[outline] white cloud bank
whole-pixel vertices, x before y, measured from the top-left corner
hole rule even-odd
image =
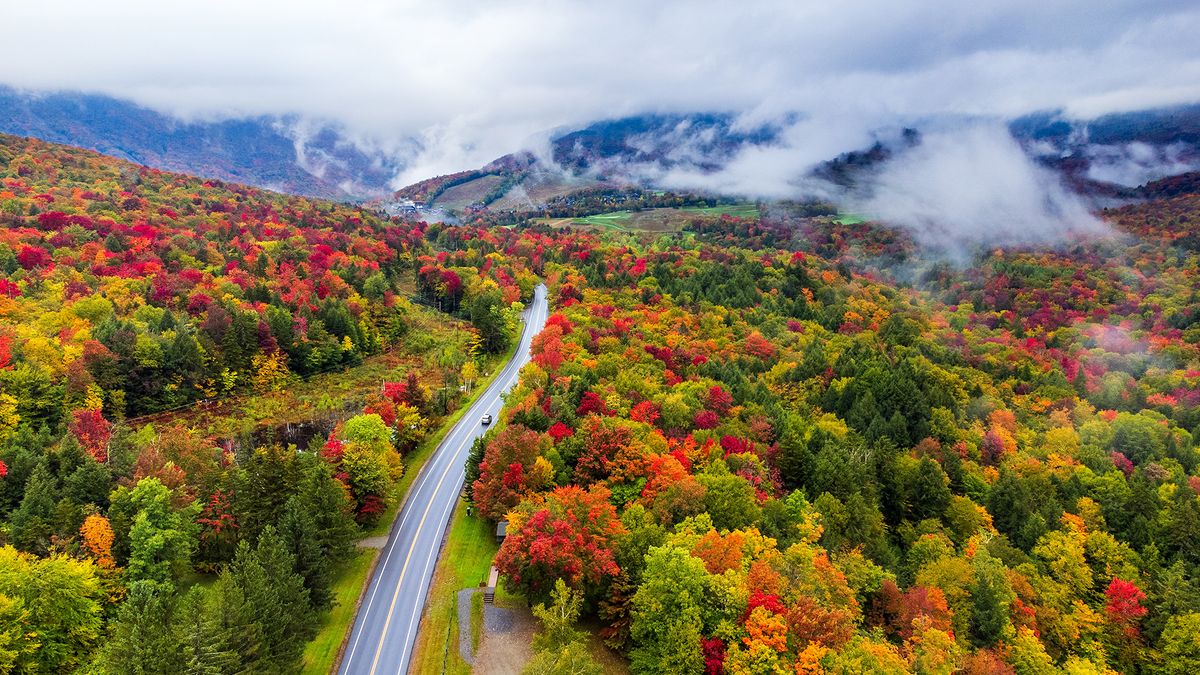
[[[1079,198],[1065,189],[1056,174],[1032,163],[1002,125],[973,125],[927,134],[920,145],[885,164],[871,183],[871,194],[856,205],[858,210],[911,229],[924,244],[957,252],[967,249],[971,244],[1052,244],[1073,236],[1105,233],[1108,228],[1093,216]]]
[[[273,0],[113,0],[8,2],[0,14],[9,29],[0,43],[0,83],[33,90],[75,89],[115,95],[186,118],[288,113],[341,123],[365,146],[404,148],[411,138],[423,146],[396,183],[481,165],[500,155],[544,141],[546,129],[645,112],[733,111],[749,125],[796,111],[805,117],[787,130],[781,147],[747,149],[720,175],[668,174],[663,179],[767,196],[793,192],[795,177],[814,163],[870,142],[872,131],[912,120],[973,117],[996,120],[1056,107],[1081,117],[1200,100],[1200,5],[1189,1],[1097,0],[925,1],[850,0],[843,2],[676,0],[553,1]],[[982,232],[997,224],[981,216],[998,210],[1027,221],[1078,215],[1078,208],[1000,140],[993,131],[930,136],[927,147],[885,172],[873,205],[904,220],[926,220],[935,197]],[[978,189],[961,194],[942,183],[964,173],[980,180]],[[995,201],[998,195],[1033,189],[1035,205]]]
[[[689,0],[643,1],[451,0],[435,1],[159,0],[9,2],[0,13],[9,29],[0,45],[0,82],[24,88],[89,90],[115,95],[183,116],[298,113],[342,122],[367,138],[420,137],[428,146],[429,171],[483,163],[546,128],[647,111],[732,110],[766,117],[791,109],[824,118],[846,115],[865,122],[935,114],[1011,115],[1060,106],[1082,115],[1200,100],[1200,8],[1193,2],[1118,1],[895,2],[858,0],[837,3]]]
[[[1087,149],[1089,164],[1087,174],[1090,179],[1130,187],[1136,187],[1164,177],[1197,170],[1200,166],[1200,157],[1194,155],[1187,144],[1177,143],[1159,147],[1142,142],[1132,142],[1124,145],[1094,145]]]

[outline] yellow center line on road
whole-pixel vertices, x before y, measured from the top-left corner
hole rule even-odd
[[[413,552],[418,541],[422,530],[427,521],[428,514],[435,500],[432,495],[418,524],[418,528],[414,536],[399,577],[396,586],[379,640],[370,671],[372,675],[376,672],[379,660],[387,635],[394,610]],[[442,485],[455,463],[451,460],[447,465],[433,491],[433,495],[437,495],[440,491]],[[457,446],[452,454],[456,454],[465,445],[465,441]]]
[[[451,458],[435,486],[419,522],[407,554],[389,606],[387,614],[370,670],[370,675],[375,675],[385,640],[390,627],[390,622],[393,615],[400,591],[416,545],[425,524],[434,501],[450,471],[456,464],[454,458],[468,442],[474,441],[475,437],[468,434],[466,438],[456,446],[453,452],[449,453]],[[521,368],[519,366],[513,374],[502,373],[502,377],[506,380],[500,388],[500,394],[501,398],[510,387],[514,386],[518,380]],[[517,347],[527,353],[529,348],[523,339]],[[505,366],[505,370],[509,370],[515,362],[511,361]],[[537,312],[537,315],[548,314],[548,311]],[[526,327],[531,326],[534,322],[527,321]],[[457,432],[451,432],[450,437],[454,436]],[[407,513],[402,520],[407,519]],[[397,536],[399,536],[399,530],[396,530]],[[389,557],[394,548],[389,551]],[[532,333],[528,339],[532,340]],[[354,647],[358,645],[356,639]],[[401,530],[404,522],[401,522]],[[405,668],[402,663],[401,669]],[[483,406],[485,409],[490,406]],[[443,516],[446,510],[444,508]]]
[[[414,603],[407,628],[411,635],[413,624],[420,612],[424,607],[424,603],[418,604]],[[448,519],[451,508],[457,504],[457,499],[448,502],[441,512],[439,517],[443,523]],[[408,644],[406,643],[402,652],[399,667],[397,671],[397,675],[401,675],[405,672],[407,663],[405,657],[407,654]],[[434,554],[436,548],[430,548],[427,555],[421,574],[423,576],[428,569],[430,561]]]
[[[408,631],[412,632],[413,626],[413,622],[421,609],[424,609],[424,604],[420,605],[413,605],[413,610],[408,619]],[[510,388],[516,386],[517,377],[511,374],[501,388],[503,393]],[[443,522],[448,518],[450,508],[458,501],[457,498],[447,503],[440,516]],[[391,611],[389,608],[388,618],[384,622],[383,634],[379,638],[379,644],[383,646],[383,635],[388,634],[388,624],[391,620]],[[408,667],[408,663],[404,657],[403,653],[401,653],[400,668],[396,671],[397,675],[403,673]],[[408,557],[404,562],[404,567],[400,573],[400,581],[397,581],[396,585],[397,593],[404,579],[404,572],[408,567]],[[425,566],[422,570],[422,575],[430,566],[430,559],[433,555],[433,549],[429,550],[425,557]],[[464,440],[455,450],[455,454],[467,444]],[[421,515],[421,525],[425,525],[425,515]],[[420,527],[418,527],[418,533],[414,537],[414,544],[420,533]],[[431,507],[425,507],[425,513],[427,514]],[[392,607],[395,607],[395,599],[392,599]],[[408,646],[406,643],[404,650],[408,651]],[[474,441],[474,437],[468,439],[468,441]],[[412,550],[409,550],[409,556],[412,556]],[[520,374],[520,369],[518,369],[516,374]],[[442,485],[439,479],[438,486]],[[372,673],[375,670],[372,664]],[[432,506],[432,499],[429,505]],[[455,463],[451,461],[451,466]],[[435,495],[438,490],[434,490]]]
[[[435,460],[422,467],[417,478],[414,482],[413,490],[405,500],[401,507],[402,514],[398,526],[394,525],[389,535],[398,537],[414,510],[403,508],[411,498],[414,502],[431,482],[431,480],[424,480],[427,474],[436,471],[436,458],[444,454],[435,451]],[[366,627],[362,626],[354,641],[344,665],[352,664],[359,642],[366,631]],[[394,542],[388,547],[388,551],[380,568],[380,579],[390,562],[391,555],[398,549]],[[362,615],[369,615],[370,611],[380,584],[375,584],[366,606],[362,611]],[[452,443],[461,431],[461,427],[457,427],[443,440],[443,444]]]

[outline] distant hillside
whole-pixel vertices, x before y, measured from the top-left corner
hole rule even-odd
[[[1061,112],[1046,112],[1025,116],[1010,123],[1010,131],[1041,163],[1061,171],[1076,190],[1103,196],[1125,197],[1136,193],[1135,189],[1165,178],[1200,170],[1200,104],[1106,115],[1090,120],[1073,119]]]
[[[719,172],[746,147],[777,145],[790,118],[748,129],[738,125],[736,115],[728,113],[650,114],[595,122],[581,129],[563,130],[551,137],[549,160],[524,153],[510,154],[480,168],[431,178],[400,190],[395,197],[429,205],[451,212],[538,212],[559,207],[572,208],[578,196],[596,190],[659,189],[651,177],[678,168],[701,174]],[[1103,205],[1190,189],[1195,179],[1181,178],[1200,169],[1200,104],[1106,116],[1090,120],[1073,119],[1056,110],[1013,119],[1008,130],[1034,160],[1060,173],[1073,190],[1094,198]],[[808,176],[848,191],[870,181],[882,164],[922,143],[923,126],[880,132],[871,146],[845,152],[813,167]]]
[[[1010,128],[1016,137],[1052,142],[1057,146],[1065,148],[1078,145],[1084,142],[1109,145],[1138,141],[1159,146],[1182,142],[1193,144],[1200,143],[1200,104],[1165,108],[1105,115],[1091,120],[1071,119],[1061,112],[1042,112],[1018,118],[1011,123]]]
[[[344,200],[360,200],[390,193],[389,182],[400,168],[395,157],[381,152],[369,154],[347,140],[333,127],[306,128],[298,119],[266,116],[218,121],[185,123],[132,103],[105,96],[74,93],[35,95],[0,86],[0,132],[78,146],[156,168],[243,183],[282,192]]]
[[[747,145],[767,145],[777,141],[782,127],[770,123],[747,129],[739,128],[732,113],[697,113],[693,114],[649,114],[595,122],[581,129],[561,130],[550,139],[551,160],[549,164],[525,151],[498,158],[484,167],[426,179],[397,191],[394,197],[458,212],[489,207],[498,210],[535,211],[586,191],[655,187],[636,177],[639,173],[683,167],[704,173],[718,171]]]
[[[728,113],[696,113],[684,115],[644,115],[596,122],[584,128],[557,136],[552,142],[553,158],[558,165],[574,173],[589,171],[599,173],[620,169],[629,164],[653,164],[665,167],[685,165],[709,171],[718,170],[739,151],[748,145],[765,145],[777,142],[781,127],[775,124],[765,124],[749,129],[738,128],[735,115]]]
[[[0,132],[75,145],[159,169],[189,173],[288,193],[349,201],[389,200],[420,203],[454,214],[480,210],[531,212],[594,189],[659,188],[653,177],[677,170],[695,175],[720,172],[747,147],[778,145],[794,117],[744,127],[734,112],[647,114],[597,121],[580,128],[562,128],[552,135],[547,153],[536,156],[519,148],[487,165],[427,179],[393,193],[390,182],[421,149],[413,140],[386,149],[365,149],[350,141],[341,129],[285,115],[184,122],[132,103],[101,95],[73,93],[34,94],[0,86]],[[1062,174],[1072,188],[1106,203],[1147,195],[1146,184],[1200,170],[1200,104],[1104,116],[1090,120],[1075,119],[1057,110],[1014,119],[1008,127],[1032,158]],[[920,142],[924,126],[897,133],[882,133],[873,145],[844,153],[815,167],[810,175],[846,190],[869,178],[877,166]]]

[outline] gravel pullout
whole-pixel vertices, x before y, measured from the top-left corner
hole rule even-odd
[[[471,608],[473,596],[480,591],[476,588],[469,588],[458,591],[457,598],[457,605],[459,632],[459,654],[467,664],[473,665],[474,659],[471,629]]]

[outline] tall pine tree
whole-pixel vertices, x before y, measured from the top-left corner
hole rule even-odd
[[[274,527],[269,526],[263,530],[253,550],[245,541],[241,543],[230,569],[230,576],[243,595],[251,617],[261,630],[263,651],[261,661],[275,665],[284,671],[292,670],[302,654],[305,644],[315,633],[314,615],[303,577],[295,572],[295,559]]]
[[[152,581],[136,581],[130,587],[125,600],[120,606],[116,619],[110,627],[106,641],[99,658],[100,672],[109,675],[165,675],[184,671],[185,658],[181,637],[172,626],[175,608],[174,594],[169,586],[162,586]]]
[[[303,578],[313,609],[326,609],[331,606],[331,576],[329,560],[318,541],[315,522],[310,512],[306,510],[299,497],[293,495],[286,504],[278,525],[279,533],[287,550],[292,556],[295,562],[294,571]]]

